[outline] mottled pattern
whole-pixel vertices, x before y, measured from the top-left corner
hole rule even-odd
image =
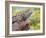
[[[19,31],[28,30],[29,29],[29,25],[28,18],[32,13],[31,10],[26,10],[28,11],[25,11],[21,14],[17,14],[17,15],[12,17],[12,30],[15,31]]]

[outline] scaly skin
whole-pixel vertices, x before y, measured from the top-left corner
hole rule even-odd
[[[27,21],[28,17],[33,13],[29,10],[25,11],[24,13],[20,14],[17,15],[12,17],[12,30],[15,31],[27,30],[29,29],[29,22]]]

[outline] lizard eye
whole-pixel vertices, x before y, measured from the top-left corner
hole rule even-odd
[[[30,24],[25,24],[28,25]]]

